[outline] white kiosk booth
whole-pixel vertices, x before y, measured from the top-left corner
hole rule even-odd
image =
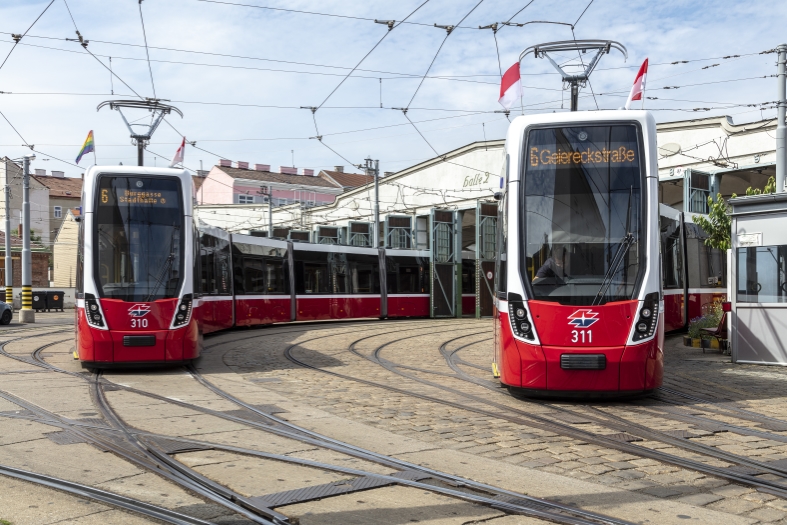
[[[738,363],[787,365],[787,193],[777,193],[736,198],[729,201],[732,208],[731,242],[732,246],[731,284],[731,318],[729,324],[729,340],[732,347],[732,361]]]

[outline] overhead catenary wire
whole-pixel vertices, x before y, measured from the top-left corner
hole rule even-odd
[[[386,32],[382,37],[361,59],[347,74],[329,94],[317,108],[319,110],[353,73],[384,40],[391,32],[421,9],[425,5],[431,0],[426,0],[419,5],[401,21],[393,25]]]
[[[142,10],[142,4],[143,0],[138,0],[139,13],[144,43],[150,77],[151,84],[153,93],[153,98],[156,99],[157,98],[153,75],[149,52],[143,15]]]
[[[485,1],[481,0],[454,26],[448,26],[452,29],[446,29],[447,34],[441,43],[427,69],[420,81],[413,95],[405,108],[408,110],[419,91],[425,79],[437,58],[445,43],[452,33],[453,28],[460,25],[468,17]]]
[[[46,12],[49,8],[53,4],[55,0],[51,0],[44,9],[22,35],[12,35],[15,41],[13,46],[0,65],[0,70],[4,66],[13,52],[16,48],[20,41],[27,35],[30,30]]]

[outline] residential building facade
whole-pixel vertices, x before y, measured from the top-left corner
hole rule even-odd
[[[10,216],[12,229],[21,231],[22,217],[23,183],[22,185],[23,172],[21,164],[15,162],[7,157],[0,158],[0,219],[4,224],[6,213]],[[32,175],[29,181],[29,191],[31,218],[30,224],[35,236],[40,236],[43,242],[49,243],[50,237],[50,217],[49,190]],[[10,208],[6,210],[4,196],[1,191],[7,183],[10,188]]]
[[[64,177],[63,171],[51,171],[52,175],[46,175],[45,170],[36,170],[35,179],[49,190],[48,195],[49,232],[47,236],[42,235],[42,240],[53,242],[59,231],[69,209],[78,208],[81,204],[83,178]]]
[[[53,243],[53,262],[52,283],[54,287],[65,288],[70,288],[75,286],[76,280],[76,270],[79,222],[75,219],[80,217],[80,210],[75,208],[73,209],[67,209]]]
[[[222,161],[219,165],[212,167],[196,192],[197,203],[212,205],[223,204],[228,205],[237,204],[250,205],[268,203],[268,190],[272,193],[273,206],[283,206],[296,203],[308,207],[320,206],[333,202],[337,196],[343,192],[343,187],[322,177],[314,176],[313,170],[302,170],[299,174],[297,169],[284,167],[280,168],[280,172],[272,172],[269,165],[254,164],[253,169],[245,162],[236,162],[234,168],[231,161]]]

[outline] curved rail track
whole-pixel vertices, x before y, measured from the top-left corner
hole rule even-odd
[[[155,473],[205,498],[220,504],[258,523],[288,523],[287,517],[252,501],[209,479],[170,457],[157,443],[163,436],[137,430],[128,426],[107,401],[105,390],[124,390],[188,408],[279,435],[367,460],[399,470],[389,476],[333,465],[207,442],[167,436],[167,440],[200,447],[265,458],[348,474],[377,481],[377,486],[396,484],[425,490],[494,508],[512,514],[522,514],[554,522],[579,525],[603,524],[618,525],[627,522],[465,479],[363,449],[310,431],[259,410],[212,384],[193,367],[189,371],[196,380],[214,393],[248,411],[249,418],[233,416],[197,405],[171,399],[150,392],[112,383],[97,373],[91,377],[61,369],[46,362],[41,355],[43,350],[64,341],[50,342],[35,349],[26,357],[7,353],[4,345],[20,340],[15,339],[0,345],[0,354],[59,373],[63,373],[88,381],[93,402],[103,415],[106,426],[85,424],[67,420],[6,392],[0,391],[0,397],[15,403],[33,414],[19,416],[73,431],[86,441],[120,456],[132,463]],[[304,332],[302,328],[288,332]],[[429,483],[421,482],[426,478],[432,479]],[[375,324],[370,330],[380,330]],[[357,333],[358,326],[351,328]]]

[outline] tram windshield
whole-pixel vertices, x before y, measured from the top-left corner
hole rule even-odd
[[[644,260],[642,237],[642,198],[643,172],[638,129],[633,125],[608,125],[536,129],[529,132],[526,145],[523,191],[525,241],[523,245],[523,279],[529,286],[533,299],[573,305],[591,305],[630,299],[635,295],[640,267]]]
[[[99,181],[95,219],[95,280],[101,297],[138,302],[144,302],[177,297],[182,282],[184,243],[183,224],[184,219],[180,184],[178,180],[148,177],[102,176]]]

